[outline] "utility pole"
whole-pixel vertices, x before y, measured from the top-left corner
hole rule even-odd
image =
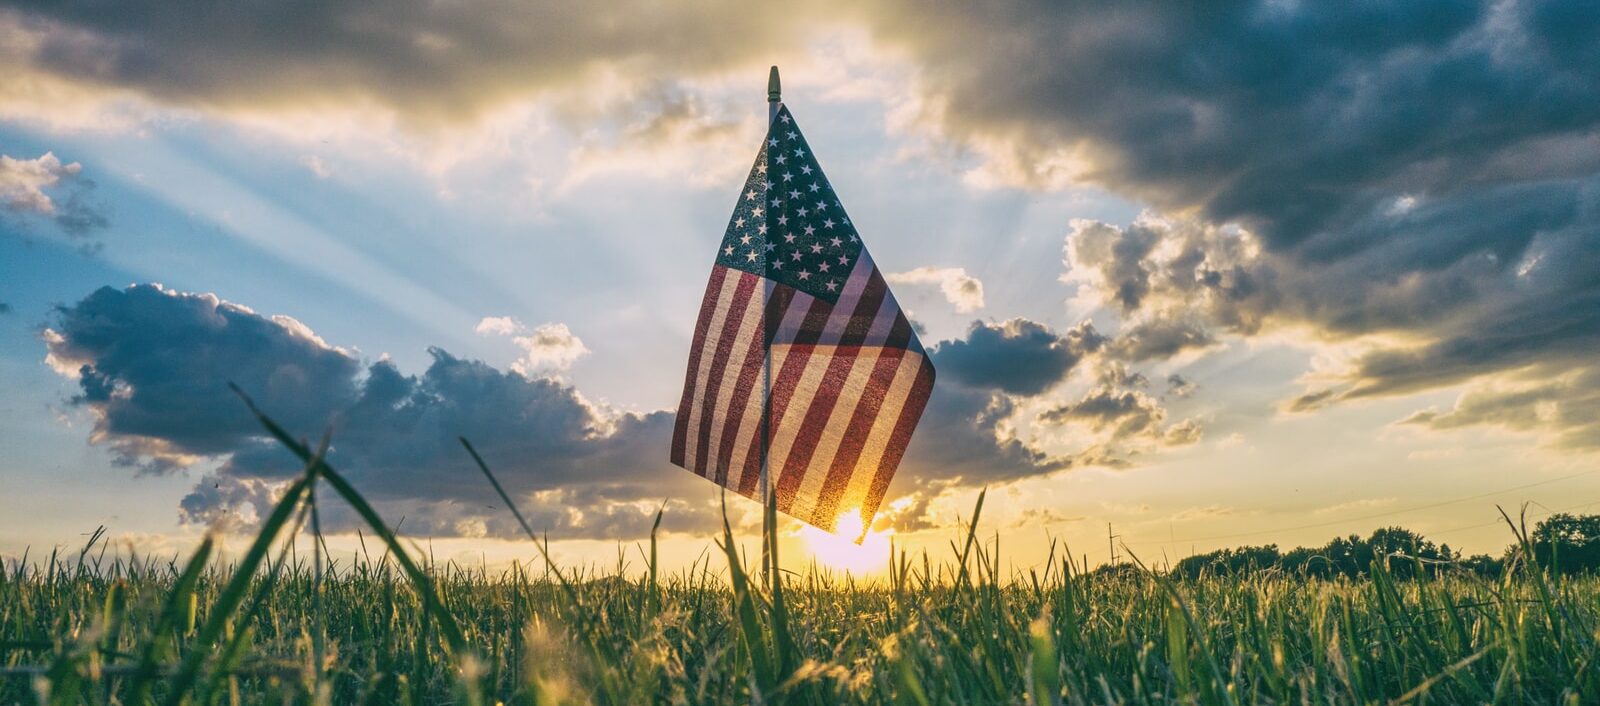
[[[1113,566],[1117,563],[1117,554],[1115,546],[1115,540],[1120,536],[1113,533],[1112,523],[1107,522],[1108,543],[1108,547],[1110,559],[1109,564]]]

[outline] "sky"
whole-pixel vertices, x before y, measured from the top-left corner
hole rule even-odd
[[[871,572],[894,545],[941,553],[987,487],[980,528],[1017,568],[1042,562],[1054,540],[1094,563],[1129,554],[1156,561],[1239,544],[1317,545],[1332,537],[1400,524],[1466,552],[1498,553],[1510,540],[1495,506],[1537,517],[1600,507],[1600,73],[1600,17],[1575,2],[1121,3],[1111,9],[1059,3],[832,3],[762,7],[737,2],[437,3],[199,6],[135,2],[0,5],[0,557],[72,544],[103,523],[123,549],[176,552],[208,533],[243,538],[299,466],[262,432],[226,384],[233,381],[299,436],[331,439],[330,459],[407,535],[447,557],[476,562],[529,556],[529,548],[455,439],[470,437],[564,561],[605,564],[646,535],[661,504],[667,563],[692,563],[723,521],[715,486],[667,463],[667,445],[698,305],[724,227],[764,132],[766,67],[782,66],[785,99],[940,370],[938,384],[862,557],[788,525],[791,559]],[[349,548],[356,517],[333,508],[327,524]],[[755,508],[734,497],[729,518],[749,531]]]

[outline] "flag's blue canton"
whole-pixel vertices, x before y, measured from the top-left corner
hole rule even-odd
[[[789,111],[781,107],[741,194],[716,258],[720,265],[764,276],[834,304],[851,269],[862,250],[860,239]]]

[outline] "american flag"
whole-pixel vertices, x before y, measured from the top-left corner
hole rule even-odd
[[[934,369],[905,314],[897,304],[786,106],[780,106],[739,198],[719,249],[699,314],[671,448],[671,462],[749,498],[760,499],[763,402],[770,399],[768,430],[769,479],[779,511],[830,532],[852,513],[858,514],[863,533],[871,524],[933,388]],[[766,347],[770,346],[770,398],[764,395]]]

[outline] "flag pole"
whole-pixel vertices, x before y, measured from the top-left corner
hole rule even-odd
[[[762,292],[762,328],[764,337],[763,396],[761,435],[761,462],[759,489],[763,506],[763,531],[776,531],[776,527],[766,528],[767,503],[774,502],[769,493],[770,466],[769,461],[770,433],[771,367],[772,362],[771,349],[773,334],[768,317],[767,294],[770,290],[770,283],[763,281]],[[781,105],[781,89],[778,66],[770,67],[767,89],[769,134]],[[770,538],[763,536],[762,541],[762,566],[763,582],[768,582],[771,558],[769,554]],[[763,197],[769,200],[765,221],[767,240],[774,236],[775,219],[769,198],[763,191]],[[763,276],[767,273],[766,260],[770,251],[764,238],[762,253]]]

